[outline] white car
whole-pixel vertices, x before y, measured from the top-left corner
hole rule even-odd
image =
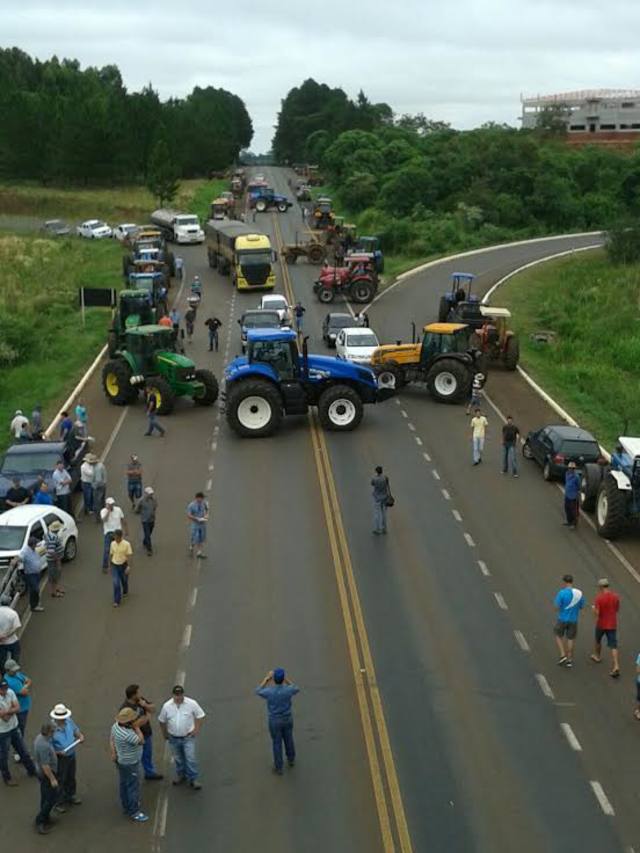
[[[290,326],[292,320],[291,313],[291,309],[285,296],[278,294],[270,294],[262,297],[260,302],[259,309],[264,310],[270,310],[277,311],[282,325],[286,325]]]
[[[138,228],[137,224],[131,223],[123,223],[116,226],[113,230],[113,237],[122,242],[126,241],[134,235]]]
[[[376,334],[370,328],[362,327],[349,327],[340,330],[337,335],[336,340],[336,353],[337,357],[353,362],[364,364],[370,364],[373,353],[379,344]]]
[[[75,229],[78,235],[85,238],[94,239],[110,238],[112,235],[112,229],[103,221],[95,219],[91,219],[84,222]]]

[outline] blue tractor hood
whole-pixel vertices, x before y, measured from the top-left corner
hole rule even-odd
[[[377,379],[372,369],[329,356],[309,354],[308,359],[309,382],[321,382],[326,379],[350,381],[364,384],[373,389],[377,389]],[[247,356],[239,356],[227,365],[224,372],[225,381],[229,383],[253,375],[258,375],[277,380],[277,374],[270,365],[260,362],[249,363]],[[301,356],[300,363],[304,362]]]

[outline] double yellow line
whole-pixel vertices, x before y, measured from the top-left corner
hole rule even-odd
[[[320,427],[315,413],[309,413],[309,419],[313,449],[343,619],[345,627],[351,667],[353,674],[383,845],[384,853],[411,853],[412,847],[380,694],[343,522],[329,455],[323,431]],[[291,305],[295,302],[289,271],[281,256],[281,265],[285,293]],[[278,249],[281,255],[283,242],[278,218],[273,217]]]

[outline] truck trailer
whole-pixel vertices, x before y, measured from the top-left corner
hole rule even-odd
[[[248,227],[245,223],[227,220],[209,220],[205,226],[208,261],[211,268],[217,268],[222,275],[231,275],[234,284],[238,290],[273,289],[275,285],[275,274],[273,266],[277,259],[276,253],[272,249],[269,237]]]

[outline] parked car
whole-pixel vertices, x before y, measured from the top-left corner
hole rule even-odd
[[[371,358],[375,349],[379,346],[379,342],[374,331],[369,328],[352,326],[340,330],[337,335],[335,344],[337,357],[356,363],[367,364],[371,364]]]
[[[258,328],[262,329],[269,328],[281,329],[280,317],[278,311],[257,309],[246,311],[238,321],[241,331],[241,338],[242,352],[244,353],[246,349],[247,337],[248,330]]]
[[[563,479],[569,462],[574,461],[579,469],[587,463],[600,463],[604,462],[598,442],[591,434],[582,428],[565,425],[549,425],[536,430],[529,432],[523,445],[522,451],[525,458],[534,460],[542,467],[544,480]]]
[[[110,238],[112,235],[112,229],[103,221],[95,219],[91,219],[84,222],[77,227],[76,231],[79,236],[90,239],[97,239]]]
[[[45,236],[52,237],[68,236],[71,232],[71,228],[67,223],[60,219],[52,219],[44,222],[41,230]]]
[[[43,539],[49,525],[55,521],[60,521],[63,525],[58,534],[64,550],[63,561],[73,560],[77,553],[78,529],[74,520],[69,514],[55,506],[37,505],[26,505],[10,509],[0,516],[0,601],[5,596],[12,600],[16,593],[24,592],[24,580],[21,576],[20,567],[11,568],[11,562],[33,536],[39,543],[36,549],[42,560],[41,567],[43,572],[46,568],[46,557]]]
[[[12,486],[12,479],[16,476],[20,477],[21,485],[32,492],[36,490],[40,482],[45,481],[51,488],[53,471],[58,460],[62,458],[72,479],[72,489],[77,488],[80,477],[80,466],[89,446],[86,440],[73,439],[69,442],[55,441],[36,441],[17,444],[10,446],[0,461],[0,511],[6,509],[6,493]]]
[[[328,313],[325,318],[322,325],[322,334],[323,340],[328,347],[335,348],[337,335],[341,329],[356,326],[353,316],[348,313]]]
[[[116,226],[113,230],[113,237],[122,242],[127,242],[132,239],[138,230],[138,226],[133,223],[123,223]]]
[[[276,310],[279,314],[281,325],[290,326],[292,320],[291,313],[291,309],[285,296],[278,294],[270,294],[262,296],[259,308],[262,310]]]

